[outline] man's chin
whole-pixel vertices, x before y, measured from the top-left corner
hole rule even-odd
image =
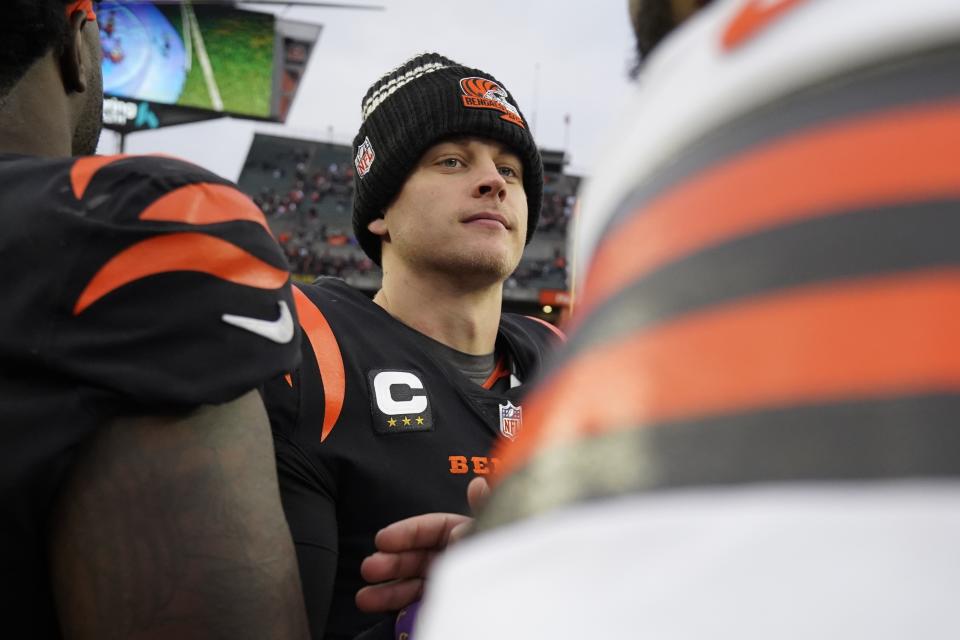
[[[451,255],[437,256],[431,261],[433,269],[453,276],[459,279],[469,281],[476,285],[491,285],[504,282],[515,269],[517,265],[514,260],[501,253],[493,252],[470,251]]]

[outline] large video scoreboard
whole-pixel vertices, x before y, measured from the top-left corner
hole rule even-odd
[[[103,57],[104,92],[109,96],[107,126],[129,130],[131,126],[119,116],[137,109],[140,129],[163,124],[160,117],[143,117],[141,103],[147,103],[151,114],[172,112],[167,107],[183,107],[176,122],[207,118],[221,114],[283,122],[320,31],[320,26],[280,21],[272,14],[243,10],[223,3],[195,2],[131,2],[123,0],[105,0],[96,4]]]

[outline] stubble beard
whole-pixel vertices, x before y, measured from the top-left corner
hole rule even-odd
[[[429,253],[419,252],[408,257],[412,263],[423,269],[446,276],[456,281],[460,281],[472,287],[490,286],[503,283],[515,270],[519,263],[519,258],[515,259],[505,251],[484,251],[479,249],[458,251],[454,248]]]
[[[85,107],[72,140],[72,153],[81,156],[95,154],[97,149],[102,128],[102,108],[103,100],[101,91],[97,97],[91,96]]]
[[[89,74],[83,109],[76,129],[74,133],[71,146],[73,155],[82,156],[95,154],[97,149],[102,129],[103,109],[103,82],[99,64],[99,56],[95,54],[94,58],[98,63],[95,69]]]

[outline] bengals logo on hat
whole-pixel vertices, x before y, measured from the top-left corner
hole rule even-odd
[[[477,77],[468,77],[460,80],[460,86],[463,93],[462,99],[464,106],[471,108],[480,108],[497,110],[504,114],[500,118],[526,129],[525,124],[516,107],[510,103],[506,90],[496,82],[485,78]]]

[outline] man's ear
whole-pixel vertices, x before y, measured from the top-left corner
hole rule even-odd
[[[387,226],[384,218],[376,218],[367,225],[368,230],[375,235],[382,237],[387,236],[388,232]]]
[[[68,19],[68,26],[66,39],[60,59],[60,63],[64,87],[68,93],[83,93],[87,88],[86,66],[94,63],[89,54],[84,42],[84,27],[88,22],[85,12],[77,9]]]

